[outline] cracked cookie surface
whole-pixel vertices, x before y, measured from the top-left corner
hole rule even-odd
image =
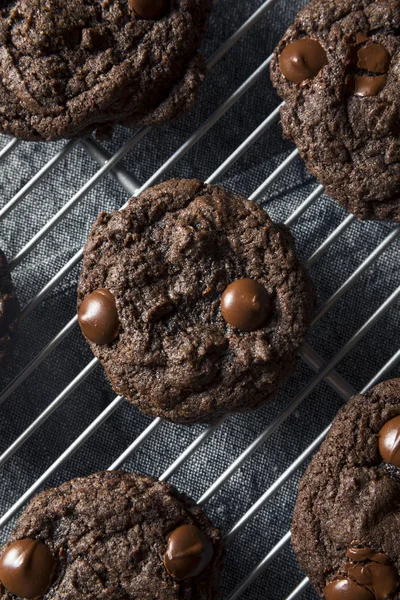
[[[210,0],[170,0],[166,14],[158,20],[148,20],[137,17],[126,0],[71,0],[66,3],[59,0],[3,0],[0,9],[0,132],[30,140],[46,140],[81,137],[95,130],[106,133],[115,123],[130,126],[157,124],[171,120],[192,106],[199,86],[204,76],[204,63],[199,51],[210,9]]]
[[[114,295],[120,326],[118,337],[109,344],[89,343],[93,353],[101,362],[116,392],[123,395],[144,412],[180,423],[211,422],[228,413],[254,409],[274,398],[280,385],[293,371],[297,362],[297,352],[305,337],[312,317],[315,303],[314,288],[306,271],[296,256],[293,238],[285,226],[272,223],[268,215],[256,204],[219,186],[205,184],[195,179],[166,181],[131,199],[125,209],[108,214],[103,212],[94,224],[85,247],[82,272],[78,287],[78,308],[86,297],[102,287]],[[227,324],[221,313],[221,296],[229,284],[241,278],[250,278],[263,285],[270,299],[270,316],[264,324],[254,331],[241,331]]]
[[[11,357],[14,339],[18,328],[20,307],[14,286],[12,282],[8,264],[4,254],[0,249],[0,382],[2,370],[4,370]]]
[[[361,569],[366,568],[370,570],[384,568],[370,561],[370,553],[373,561],[389,563],[387,570],[400,569],[400,543],[398,533],[400,522],[400,480],[398,468],[384,462],[379,449],[382,427],[400,414],[400,379],[394,379],[379,384],[366,394],[355,396],[339,412],[326,439],[313,459],[300,483],[292,530],[292,542],[300,564],[322,598],[326,585],[331,591],[337,579],[356,576],[356,581],[360,580]],[[400,592],[398,588],[387,597],[391,600],[399,600]],[[393,448],[398,442],[392,438]],[[349,565],[349,559],[356,561]],[[361,561],[363,566],[356,565]]]
[[[219,581],[224,551],[219,531],[213,527],[200,507],[185,495],[179,493],[172,485],[133,473],[115,472],[104,472],[73,480],[53,489],[43,491],[34,498],[21,516],[14,531],[0,553],[0,557],[14,541],[26,538],[43,541],[57,561],[54,581],[45,596],[46,600],[112,599],[197,600],[214,600],[218,597]],[[212,559],[200,575],[179,581],[167,573],[163,561],[169,534],[182,525],[195,525],[207,537],[213,548]],[[0,600],[9,600],[16,597],[1,588],[0,583]]]
[[[400,222],[400,3],[396,0],[314,0],[298,13],[294,23],[287,31],[276,49],[271,66],[271,80],[285,103],[281,111],[281,119],[284,135],[295,142],[309,171],[317,177],[331,196],[361,219],[379,219]],[[326,63],[310,77],[298,82],[288,80],[282,72],[281,55],[290,44],[304,37],[319,42],[326,55]],[[376,60],[368,60],[374,52]]]

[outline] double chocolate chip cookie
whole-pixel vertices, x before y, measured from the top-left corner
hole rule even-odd
[[[134,473],[104,472],[70,481],[57,488],[44,491],[35,497],[20,518],[10,538],[0,552],[0,600],[20,598],[38,598],[45,596],[46,600],[76,600],[92,598],[98,600],[120,599],[129,600],[147,599],[162,600],[215,600],[218,596],[220,574],[223,566],[224,549],[219,531],[213,527],[200,507],[172,486]]]
[[[398,533],[400,525],[400,379],[394,379],[380,384],[364,395],[357,395],[339,412],[325,441],[309,466],[301,482],[293,521],[292,536],[293,545],[300,563],[321,597],[332,600],[398,600],[400,596],[400,541]]]
[[[20,307],[15,289],[13,285],[5,254],[0,250],[0,383],[6,366],[11,356],[15,336],[18,328]]]
[[[194,104],[198,88],[204,77],[204,62],[199,49],[205,30],[210,9],[210,0],[71,0],[2,0],[0,11],[0,131],[28,140],[51,140],[84,136],[95,130],[106,133],[116,124],[131,126],[156,124],[168,121],[178,116]]]
[[[314,0],[302,10],[277,47],[271,66],[272,83],[286,103],[280,112],[284,135],[295,142],[308,168],[322,183],[328,193],[360,219],[379,219],[400,222],[400,3],[396,0]]]
[[[93,226],[84,251],[83,269],[78,287],[79,322],[94,354],[102,363],[115,391],[124,396],[144,412],[182,423],[211,422],[228,413],[254,409],[274,398],[280,385],[292,372],[297,362],[297,352],[304,339],[313,314],[315,300],[313,286],[307,273],[295,254],[293,238],[286,226],[274,224],[259,206],[219,186],[207,184],[194,180],[171,180],[156,186],[131,199],[124,210],[101,214]]]

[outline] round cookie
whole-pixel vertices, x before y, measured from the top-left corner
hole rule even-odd
[[[115,391],[124,396],[144,412],[182,423],[211,422],[228,413],[254,409],[274,398],[281,383],[291,374],[297,362],[297,352],[304,339],[313,314],[315,301],[313,286],[307,273],[295,254],[293,238],[286,226],[273,224],[267,214],[256,204],[219,186],[205,184],[197,180],[178,180],[174,179],[156,186],[131,199],[124,210],[101,214],[93,226],[84,251],[83,267],[78,287],[79,321],[95,355],[102,363]],[[114,297],[113,307],[105,300],[104,291]],[[115,310],[118,316],[119,328],[115,328]],[[246,316],[244,325],[240,314],[243,310]],[[87,327],[91,318],[93,327]]]
[[[288,29],[276,50],[271,65],[271,81],[286,104],[281,108],[281,119],[284,135],[295,142],[309,171],[317,177],[325,187],[327,193],[361,219],[379,219],[400,222],[400,64],[400,3],[395,0],[313,0],[298,15],[293,25]]]
[[[95,130],[106,134],[116,123],[132,127],[162,123],[174,119],[193,105],[199,86],[204,79],[205,65],[199,49],[205,30],[211,5],[210,0],[99,0],[80,1],[42,0],[3,0],[0,11],[0,131],[27,140],[51,140],[84,136]]]
[[[355,396],[338,413],[325,441],[313,459],[301,481],[292,527],[292,542],[300,564],[321,597],[331,600],[369,600],[400,600],[400,540],[398,534],[400,523],[400,473],[398,468],[400,436],[400,379],[393,379],[379,384],[366,394]]]
[[[14,339],[18,328],[20,307],[15,289],[12,282],[11,277],[6,258],[3,252],[0,249],[0,382],[3,370],[11,357]]]
[[[138,474],[119,472],[104,472],[70,481],[56,488],[43,491],[33,499],[20,518],[15,529],[0,553],[0,600],[10,600],[28,591],[33,598],[39,590],[46,600],[114,599],[197,600],[215,600],[218,596],[220,574],[223,566],[224,547],[218,530],[214,528],[199,506],[171,485]],[[166,565],[170,571],[178,571],[177,576],[169,574]],[[39,571],[42,588],[36,580]],[[42,567],[38,570],[32,569],[32,564]]]

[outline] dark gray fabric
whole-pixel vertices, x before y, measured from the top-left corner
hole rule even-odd
[[[129,154],[123,163],[142,184],[266,58],[304,1],[278,0],[252,29],[209,73],[195,111],[172,125],[151,131]],[[204,509],[225,534],[330,421],[343,400],[322,382],[275,434],[229,479]],[[63,403],[51,417],[10,460],[0,467],[0,507],[3,514],[115,397],[99,367]],[[312,379],[313,372],[302,362],[294,376],[285,385],[275,403],[254,414],[230,417],[190,458],[170,480],[197,500],[224,471]],[[22,303],[26,304],[84,243],[88,229],[100,210],[119,207],[129,198],[109,174],[15,270],[14,277]],[[325,361],[331,359],[394,290],[400,281],[399,240],[395,241],[314,328],[308,340]],[[0,452],[4,450],[36,418],[93,357],[76,327],[48,358],[0,408]],[[232,109],[185,156],[163,175],[207,178],[279,102],[266,72]],[[9,258],[15,255],[25,244],[98,168],[79,145],[0,225],[0,244]],[[289,529],[300,471],[296,473],[230,543],[222,595],[225,599]],[[101,428],[41,486],[52,486],[71,478],[107,468],[151,421],[124,401]],[[353,223],[311,268],[321,306],[394,227],[387,223]],[[13,364],[6,381],[16,376],[75,314],[75,290],[79,267],[74,269],[22,324]],[[338,365],[338,370],[357,391],[364,386],[397,349],[400,314],[398,301]],[[249,196],[294,147],[283,139],[277,123],[226,173],[220,183]],[[157,476],[205,429],[201,427],[186,428],[164,423],[127,461],[125,468]],[[5,204],[63,144],[23,144],[0,165],[1,205]],[[346,211],[324,196],[302,216],[293,228],[300,256],[306,259],[347,216]],[[264,195],[263,205],[275,220],[284,221],[316,185],[298,158]],[[289,545],[242,596],[249,599],[284,599],[302,577]],[[204,48],[208,57],[261,5],[260,0],[217,0]],[[121,127],[105,146],[112,153],[132,134]],[[400,375],[397,366],[386,376]],[[309,589],[302,597],[316,598]],[[1,532],[3,542],[11,524]]]

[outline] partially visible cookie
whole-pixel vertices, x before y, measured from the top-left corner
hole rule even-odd
[[[276,50],[271,65],[271,80],[285,103],[280,112],[284,135],[295,142],[307,167],[321,182],[331,196],[361,219],[379,219],[400,222],[400,3],[396,0],[312,0],[297,16],[293,25],[288,29]]]
[[[78,0],[45,0],[1,0],[0,12],[0,132],[29,140],[47,140],[82,137],[95,130],[104,134],[109,132],[116,123],[132,127],[162,123],[175,119],[194,104],[198,89],[204,78],[205,64],[199,50],[205,31],[211,5],[210,0]]]
[[[101,214],[93,226],[84,250],[83,266],[78,288],[79,322],[94,354],[102,363],[115,391],[123,395],[144,412],[182,423],[211,422],[228,413],[254,409],[273,399],[282,383],[293,371],[297,363],[297,353],[304,340],[313,315],[315,298],[312,282],[296,255],[292,236],[286,226],[274,224],[258,205],[220,186],[204,184],[198,180],[180,180],[174,179],[156,186],[131,199],[125,210]]]
[[[18,328],[19,318],[19,304],[15,289],[12,282],[11,277],[6,258],[3,252],[0,249],[0,381],[1,375],[11,357],[14,339]]]
[[[400,539],[398,534],[400,525],[400,378],[380,383],[364,395],[355,396],[339,412],[326,439],[310,464],[301,482],[292,526],[292,542],[299,561],[320,596],[330,600],[398,600],[400,596]]]
[[[0,552],[0,600],[11,600],[17,597],[37,598],[45,596],[46,600],[117,600],[214,600],[218,597],[220,576],[223,564],[224,548],[219,531],[213,527],[201,508],[185,495],[180,493],[171,485],[138,474],[119,472],[102,472],[86,477],[75,479],[56,488],[43,491],[34,498],[21,516],[11,536]]]

